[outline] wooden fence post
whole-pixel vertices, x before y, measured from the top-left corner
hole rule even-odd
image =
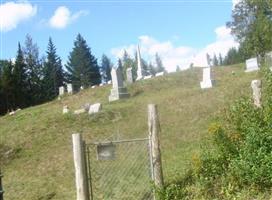
[[[161,159],[160,144],[159,138],[160,126],[158,117],[157,106],[154,104],[149,104],[148,107],[148,121],[149,133],[149,137],[151,140],[151,158],[152,176],[156,187],[161,188],[163,187],[163,176]]]
[[[3,194],[4,193],[2,185],[2,178],[3,176],[0,169],[0,200],[3,200],[4,199]]]
[[[80,134],[72,134],[73,148],[74,163],[75,171],[76,190],[77,194],[77,200],[88,200],[90,199],[89,194],[88,183],[88,179],[86,166],[86,162],[85,151],[84,142],[83,142]]]

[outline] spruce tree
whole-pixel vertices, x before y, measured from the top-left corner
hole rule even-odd
[[[28,106],[27,100],[28,96],[27,85],[27,75],[26,73],[27,67],[25,63],[24,58],[23,51],[22,51],[20,43],[18,43],[18,47],[17,54],[13,71],[13,78],[14,90],[15,102],[16,106],[22,108]]]
[[[162,61],[159,55],[158,54],[157,52],[155,55],[156,69],[157,74],[158,72],[162,72],[165,71]]]
[[[102,55],[101,66],[102,78],[104,82],[106,82],[110,80],[111,80],[111,72],[112,64],[109,58],[104,54]]]
[[[63,85],[64,77],[63,68],[62,70],[61,60],[59,56],[58,56],[56,52],[56,48],[52,41],[51,36],[49,39],[47,50],[47,54],[44,71],[44,87],[45,97],[48,101],[52,99],[58,95],[58,88]]]
[[[218,66],[219,64],[219,62],[217,58],[216,54],[214,54],[213,59],[213,66]]]
[[[99,67],[97,63],[97,59],[93,56],[90,49],[87,44],[86,40],[79,34],[78,34],[75,41],[74,40],[74,45],[73,49],[70,53],[66,67],[68,71],[69,76],[69,80],[73,85],[74,89],[78,89],[81,87],[79,86],[87,87],[91,85],[94,85],[99,84],[101,80],[101,76],[99,71]]]
[[[26,37],[24,51],[24,55],[26,67],[27,77],[27,91],[29,95],[28,96],[28,104],[30,105],[34,105],[43,102],[42,84],[43,70],[43,66],[40,59],[39,58],[39,51],[38,47],[36,43],[33,43],[33,41],[30,35],[27,35]]]

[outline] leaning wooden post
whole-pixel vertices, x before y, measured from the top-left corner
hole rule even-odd
[[[1,169],[0,172],[0,200],[3,200],[4,199],[3,194],[4,193],[2,185],[2,179],[3,175],[1,173]]]
[[[253,101],[255,106],[259,108],[261,107],[261,87],[262,83],[261,85],[261,80],[252,80],[251,85],[253,93]]]
[[[75,171],[76,188],[77,196],[77,200],[89,200],[88,180],[86,166],[85,153],[84,144],[83,142],[80,134],[72,134],[73,148],[74,163]]]
[[[148,121],[149,133],[149,137],[151,140],[151,158],[152,176],[156,187],[161,188],[163,187],[163,176],[161,159],[160,144],[159,137],[160,127],[157,109],[157,106],[153,104],[149,104],[148,107]]]

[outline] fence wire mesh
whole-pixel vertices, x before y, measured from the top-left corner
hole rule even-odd
[[[92,199],[93,200],[151,200],[153,196],[152,191],[149,150],[149,139],[143,139],[139,140],[124,141],[96,144],[89,144],[86,146],[87,152],[88,166],[90,182],[90,187]]]

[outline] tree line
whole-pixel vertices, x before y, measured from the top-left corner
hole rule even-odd
[[[103,54],[100,63],[98,63],[97,58],[92,54],[91,49],[80,33],[76,37],[72,50],[69,54],[67,63],[64,66],[60,57],[57,53],[57,49],[51,37],[49,39],[45,56],[40,56],[38,46],[33,40],[31,36],[27,34],[23,47],[19,41],[15,61],[7,60],[0,60],[0,114],[3,114],[9,111],[27,107],[43,103],[52,100],[58,96],[59,87],[71,82],[74,90],[77,91],[82,87],[86,88],[93,85],[96,85],[107,82],[111,79],[111,70],[113,64],[109,57]],[[136,78],[137,64],[137,57],[131,58],[125,50],[123,56],[119,61],[118,59],[118,66],[122,68],[124,78],[126,79],[126,69],[132,66],[133,72],[133,77]],[[161,59],[157,53],[156,56],[156,66],[149,64],[142,58],[142,65],[145,70],[146,74],[150,74],[154,75],[158,72],[164,70]]]

